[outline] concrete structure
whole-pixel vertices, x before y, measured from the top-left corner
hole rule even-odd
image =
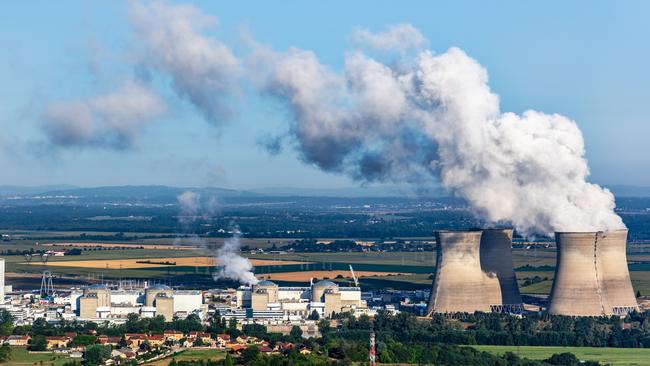
[[[434,313],[490,311],[489,303],[486,291],[486,274],[481,270],[480,261],[480,245],[481,231],[466,231],[462,232],[444,231],[436,232],[437,249],[436,270],[427,311],[428,316]]]
[[[548,307],[548,313],[575,316],[625,315],[638,307],[631,283],[626,258],[626,249],[627,229],[609,232],[562,232],[556,233],[557,252],[557,260],[555,276]]]
[[[207,309],[203,304],[203,294],[199,291],[175,291],[168,286],[162,285],[153,285],[143,289],[133,289],[129,290],[119,289],[111,289],[104,285],[92,285],[85,289],[82,296],[75,297],[71,294],[69,299],[55,299],[55,302],[78,301],[79,305],[78,310],[80,318],[86,319],[107,318],[125,318],[130,314],[136,313],[143,317],[154,317],[160,315],[164,316],[166,320],[171,320],[175,315],[182,318],[192,313],[199,314],[204,313]],[[77,306],[70,306],[76,310]]]
[[[266,280],[249,287],[242,286],[237,291],[236,307],[242,309],[250,309],[255,318],[272,318],[276,319],[287,318],[305,318],[315,311],[321,316],[329,316],[333,313],[337,313],[351,311],[355,312],[361,309],[367,309],[366,301],[362,300],[360,288],[356,287],[341,287],[332,281],[324,280],[318,282],[309,287],[281,287],[270,281]],[[244,317],[245,312],[239,316]]]
[[[488,301],[492,311],[499,312],[517,312],[522,310],[523,304],[513,266],[512,257],[512,241],[513,229],[486,229],[482,231],[480,246],[480,264],[483,271],[489,276],[488,284],[493,287],[488,290]]]
[[[520,311],[522,307],[522,302],[517,285],[512,263],[511,245],[512,229],[489,229],[470,231],[440,231],[436,233],[437,245],[436,271],[426,312],[429,316],[434,313],[473,312],[477,311],[490,312],[507,312]]]

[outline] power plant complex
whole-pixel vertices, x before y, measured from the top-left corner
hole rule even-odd
[[[522,312],[523,303],[518,287],[512,261],[512,229],[487,229],[466,231],[440,231],[436,233],[437,250],[436,269],[426,313],[485,312]],[[638,309],[629,274],[626,258],[627,229],[608,232],[596,232],[556,233],[557,257],[554,280],[547,310],[550,314],[574,316],[600,316],[623,315]]]

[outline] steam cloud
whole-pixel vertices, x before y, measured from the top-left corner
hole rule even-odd
[[[118,89],[110,93],[94,97],[87,100],[58,102],[50,104],[46,109],[43,115],[45,133],[52,143],[59,146],[88,146],[118,148],[125,148],[131,145],[136,134],[154,118],[160,116],[165,110],[164,104],[152,90],[138,82],[129,79]]]
[[[260,87],[261,91],[286,103],[293,115],[290,132],[303,160],[329,172],[344,174],[363,182],[376,181],[410,182],[437,181],[470,203],[477,215],[493,223],[509,222],[524,234],[538,233],[550,235],[555,231],[579,231],[612,230],[625,227],[614,211],[615,203],[611,192],[587,181],[589,173],[582,134],[575,122],[563,116],[529,110],[520,115],[500,110],[499,97],[490,90],[487,71],[458,47],[439,54],[420,49],[428,42],[417,29],[406,23],[376,34],[366,29],[357,29],[351,38],[356,44],[385,52],[398,51],[398,61],[373,58],[356,49],[346,55],[343,73],[333,70],[320,62],[314,52],[293,48],[285,52],[277,52],[251,42],[254,54],[245,75]],[[145,68],[170,77],[175,92],[195,105],[209,122],[218,123],[229,113],[224,103],[236,91],[240,62],[224,44],[200,33],[214,26],[217,20],[188,5],[173,6],[158,2],[143,4],[136,2],[129,16],[137,38],[144,49],[137,59]],[[45,112],[46,132],[52,141],[60,144],[125,146],[130,142],[138,129],[163,108],[154,95],[139,83],[129,83],[116,93],[82,102],[56,103]],[[282,147],[278,140],[270,144],[278,152]],[[235,237],[229,246],[237,246]],[[408,57],[412,49],[416,56]]]
[[[216,255],[216,259],[219,271],[213,275],[215,280],[219,278],[226,278],[235,280],[248,285],[254,284],[258,281],[255,277],[252,271],[253,267],[250,261],[240,255],[241,239],[241,233],[238,227],[234,227],[233,232],[233,237],[227,239],[222,247],[217,250]],[[186,191],[176,197],[180,208],[179,221],[185,232],[189,231],[190,225],[195,222],[200,218],[206,219],[215,214],[218,205],[216,197],[210,197],[207,199],[203,199],[200,194],[192,191]],[[208,249],[204,239],[193,233],[190,238],[192,244],[201,246],[202,248]]]
[[[609,191],[586,181],[589,174],[582,135],[576,123],[565,117],[528,110],[521,115],[500,111],[498,96],[489,89],[487,71],[458,47],[438,55],[426,50],[420,51],[415,58],[387,65],[356,50],[346,56],[344,72],[337,73],[321,63],[313,52],[292,48],[282,54],[265,49],[258,51],[270,65],[260,68],[265,74],[262,90],[286,103],[294,116],[291,131],[304,160],[330,172],[343,173],[362,181],[407,181],[436,180],[470,203],[476,213],[490,222],[509,222],[525,234],[536,233],[550,235],[555,231],[583,231],[620,229],[625,226],[614,212],[614,197]],[[423,43],[419,32],[401,32],[401,37],[385,36],[396,32],[389,30],[387,34],[373,35],[364,30],[357,39],[366,40],[371,47],[402,49],[400,44],[419,45]],[[403,38],[405,34],[415,38],[410,41]]]
[[[221,267],[215,275],[215,279],[220,278],[226,278],[235,280],[248,285],[256,284],[258,280],[254,275],[252,271],[253,267],[251,261],[239,255],[241,244],[241,233],[238,227],[235,227],[233,236],[225,241],[223,246],[217,251],[217,265]]]
[[[422,35],[420,31],[410,24],[400,24],[398,25],[390,26],[386,32],[378,33],[372,33],[367,29],[359,28],[354,31],[352,35],[352,40],[357,43],[362,45],[366,45],[377,50],[383,51],[398,50],[404,52],[410,49],[418,49],[422,47],[427,43],[427,39]]]
[[[201,31],[215,27],[217,22],[216,18],[203,13],[192,5],[169,5],[162,2],[152,2],[145,4],[135,2],[130,13],[130,21],[142,51],[138,56],[142,66],[158,72],[171,78],[173,88],[180,97],[185,98],[198,108],[207,120],[216,124],[220,123],[231,113],[225,100],[237,90],[236,77],[239,71],[239,61],[225,45],[211,38],[201,35]]]

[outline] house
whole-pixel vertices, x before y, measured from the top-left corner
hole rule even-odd
[[[247,348],[247,345],[245,344],[228,344],[227,347],[227,349],[231,352],[235,354],[240,354],[243,350]]]
[[[312,353],[313,352],[309,349],[305,347],[301,347],[299,351],[300,354],[307,355]]]
[[[293,343],[289,342],[277,342],[275,346],[276,349],[280,351],[288,351],[294,348],[295,347]]]
[[[179,331],[171,330],[165,330],[164,333],[165,340],[180,341],[183,337],[184,339],[184,333]]]
[[[29,342],[30,338],[28,335],[12,335],[7,338],[5,342],[9,345],[12,346],[27,346]]]
[[[131,348],[138,348],[147,341],[147,335],[145,334],[125,334],[125,338],[127,342],[127,345]]]
[[[111,357],[117,357],[121,359],[133,359],[136,357],[136,353],[130,349],[128,348],[123,348],[121,349],[113,350],[111,353]]]
[[[200,340],[202,343],[207,344],[213,345],[215,342],[209,333],[201,332],[190,332],[188,338],[193,341]]]
[[[230,335],[228,334],[217,334],[217,338],[216,342],[219,347],[225,347],[229,342],[230,344]]]
[[[120,341],[121,341],[121,337],[111,337],[104,335],[102,335],[97,338],[99,344],[102,345],[108,345],[115,346],[119,345]]]
[[[47,336],[46,339],[47,344],[46,348],[48,349],[63,348],[67,347],[68,343],[70,342],[70,338],[63,336]]]
[[[270,354],[274,352],[275,351],[271,348],[266,346],[261,346],[263,347],[259,347],[259,351],[262,353],[266,354]]]
[[[163,345],[165,341],[165,338],[163,334],[158,334],[154,335],[147,336],[147,340],[152,347],[159,347]]]

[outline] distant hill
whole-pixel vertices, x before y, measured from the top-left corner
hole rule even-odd
[[[607,186],[612,192],[615,196],[620,197],[650,197],[650,187],[646,186],[640,186],[618,185],[610,185],[612,186]]]
[[[0,185],[0,195],[24,195],[37,194],[49,191],[53,191],[74,189],[79,187],[72,185],[53,185],[31,186],[2,185]]]
[[[191,191],[206,195],[224,197],[236,197],[257,196],[257,194],[248,192],[229,189],[219,188],[172,187],[159,185],[145,185],[141,186],[111,186],[99,187],[81,188],[63,189],[41,192],[42,195],[57,196],[73,196],[91,198],[128,198],[143,199],[166,198],[174,198],[186,191]]]

